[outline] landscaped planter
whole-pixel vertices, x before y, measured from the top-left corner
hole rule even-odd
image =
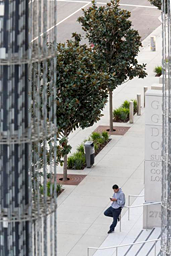
[[[114,117],[113,121],[116,122],[128,122],[129,120],[129,101],[126,100],[119,108],[114,110],[113,113]],[[133,100],[134,106],[134,115],[137,111],[137,101],[135,100]]]
[[[158,77],[160,77],[162,74],[162,67],[161,66],[157,66],[156,68],[155,66],[154,73],[155,71],[155,76]]]
[[[84,150],[84,145],[83,143],[77,148],[77,152],[72,155],[69,157],[68,158],[68,169],[79,170],[81,170],[85,168],[86,166],[86,160]],[[94,132],[94,134],[93,132],[88,140],[93,141],[95,150],[95,157],[109,142],[110,141],[109,136],[107,132],[100,133]]]
[[[49,197],[50,199],[51,195],[53,198],[54,192],[54,183],[52,183],[52,182],[48,180],[47,183],[47,197]],[[63,189],[61,184],[57,184],[56,191],[58,197],[64,190],[65,189]],[[44,191],[44,186],[42,185],[40,185],[40,193],[43,197]],[[51,189],[51,183],[52,185],[52,195],[51,194],[50,187]]]

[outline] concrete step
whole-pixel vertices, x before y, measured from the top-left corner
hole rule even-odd
[[[124,240],[121,245],[124,244],[128,244],[137,242],[139,237],[142,235],[143,230],[141,230],[137,236],[136,238],[131,240],[130,237],[131,237],[131,233],[130,231],[130,236],[128,238],[124,239]],[[124,256],[124,255],[129,253],[129,252],[132,248],[132,246],[124,246],[126,247],[122,247],[118,248],[118,255],[120,256]],[[113,256],[116,254],[111,255]]]
[[[138,232],[142,229],[143,211],[142,207],[137,207],[139,208],[133,208],[132,207],[130,217],[131,215],[130,221],[128,221],[128,213],[126,212],[121,221],[122,223],[122,232],[119,231],[119,222],[118,224],[115,232],[109,235],[99,248],[101,248],[113,246],[121,244],[125,244],[133,243],[133,242],[137,236]],[[93,255],[94,256],[107,256],[116,255],[115,252],[116,250],[112,248],[112,249],[101,250],[97,250]],[[144,200],[141,196],[140,198],[137,198],[133,204],[134,205],[138,205],[143,204]],[[125,247],[124,249],[126,250],[129,249]]]
[[[138,255],[141,256],[145,256],[143,255],[149,256],[153,255],[154,256],[155,244],[156,243],[146,243],[148,244],[144,244],[141,249]],[[155,228],[153,232],[148,240],[152,240],[160,238],[161,234],[161,229],[159,228]],[[157,242],[156,245],[156,252],[158,253],[160,250],[160,242]]]
[[[115,233],[109,235],[102,245],[99,247],[101,248],[113,246],[117,245],[121,245],[128,244],[150,240],[158,239],[160,236],[161,230],[160,228],[156,228],[149,230],[142,230],[143,216],[142,206],[137,208],[132,208],[131,211],[130,217],[130,221],[128,221],[128,217],[127,212],[122,218],[122,232],[119,232],[119,225],[117,226],[116,231]],[[118,255],[121,256],[154,256],[154,244],[156,243],[145,243],[147,244],[142,244],[130,246],[120,247],[118,249]],[[90,255],[97,256],[116,256],[116,249],[112,248],[113,249],[97,250],[95,253]],[[138,205],[142,204],[144,199],[141,197],[136,199],[133,205]],[[160,243],[159,241],[156,245],[156,252],[159,253],[160,251]]]
[[[125,256],[133,256],[138,255],[138,254],[140,251],[142,247],[142,244],[138,244],[130,246],[126,253],[122,255]],[[137,238],[135,242],[138,242],[145,241],[149,240],[151,235],[154,231],[154,229],[150,230],[142,230],[142,232]]]
[[[127,247],[122,247],[118,248],[118,255],[121,256],[154,256],[154,252],[155,242],[151,242],[153,243],[148,243],[133,245],[129,246],[129,248]],[[134,240],[129,243],[133,243],[145,241],[152,240],[160,238],[161,229],[159,228],[155,228],[151,230],[141,230],[141,231]],[[160,251],[160,241],[156,243],[156,253],[158,254]],[[122,244],[127,244],[126,238]],[[112,256],[116,256],[115,255],[116,252],[112,254]]]
[[[156,255],[159,256],[160,256],[160,253],[161,245],[159,240],[156,244]],[[154,256],[155,249],[154,248],[154,244],[153,246],[146,256]]]

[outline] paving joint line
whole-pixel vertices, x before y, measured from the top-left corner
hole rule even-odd
[[[92,226],[99,217],[100,216],[102,212],[100,212],[100,213],[97,217],[93,222],[91,225],[90,223],[90,225],[87,229],[85,233],[81,235],[81,236],[77,242],[75,244],[70,250],[67,254],[68,256],[69,254],[72,250],[80,241],[82,239],[84,235],[86,235],[87,232]],[[105,240],[107,238],[107,234],[106,236]],[[105,241],[104,239],[103,242],[101,244]],[[101,246],[100,244],[99,248]],[[102,237],[104,237],[103,235]],[[104,211],[103,210],[103,212],[104,212]]]
[[[78,12],[82,10],[84,8],[91,4],[93,2],[85,1],[81,1],[77,0],[79,1],[73,0],[58,0],[58,2],[62,2],[75,3],[80,3],[84,4],[84,3],[86,4],[62,20],[58,22],[58,23],[51,27],[45,32],[41,34],[34,38],[31,42],[33,42],[44,35],[44,33],[48,33],[51,30],[65,21],[74,15]],[[120,4],[120,6],[136,7],[137,8],[144,8],[157,9],[157,7],[149,6],[134,5],[126,4]],[[98,5],[100,4],[105,5],[108,3],[99,2],[95,3],[98,4]],[[34,2],[34,0],[31,1]]]
[[[131,179],[131,178],[137,170],[141,165],[143,162],[144,164],[144,160],[141,161],[141,162],[137,167],[130,177],[129,176],[128,180]]]
[[[103,159],[113,148],[114,147],[116,146],[119,141],[123,138],[123,137],[124,136],[120,137],[116,143],[115,143],[113,147],[111,147],[107,153],[97,162],[99,164]],[[112,141],[114,138],[111,138]],[[116,136],[117,136],[117,135],[116,134]],[[109,141],[109,143],[110,143],[110,142]]]
[[[48,32],[55,28],[55,27],[59,25],[68,19],[73,16],[78,12],[82,10],[84,8],[88,6],[91,2],[87,2],[85,5],[78,9],[74,12],[72,13],[62,20],[58,22],[58,23],[51,27],[47,30],[45,31],[47,32],[42,33],[38,36],[34,38],[31,42],[33,42],[38,39],[38,38],[43,36],[45,33],[48,34]]]

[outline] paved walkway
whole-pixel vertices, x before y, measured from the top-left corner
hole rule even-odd
[[[104,241],[108,237],[107,233],[111,220],[103,215],[104,210],[110,205],[109,197],[112,195],[112,185],[116,183],[122,188],[126,195],[131,194],[139,194],[143,190],[144,184],[144,109],[142,109],[142,116],[135,116],[135,121],[134,125],[126,124],[123,125],[131,127],[124,136],[111,136],[112,140],[98,155],[95,160],[95,164],[93,168],[80,171],[68,171],[68,173],[72,173],[87,174],[86,178],[77,186],[65,186],[65,191],[59,196],[58,203],[58,246],[59,256],[87,256],[87,247],[92,246],[99,247]],[[147,67],[148,77],[144,79],[135,79],[124,84],[116,89],[114,95],[114,108],[120,106],[124,100],[136,99],[137,93],[141,93],[143,98],[143,87],[146,86],[150,87],[153,83],[158,83],[158,78],[154,78],[154,67],[161,64],[161,26],[151,34],[156,36],[157,44],[157,52],[150,52],[150,36],[144,40],[142,49],[139,55],[139,61],[148,63]],[[78,145],[93,132],[98,125],[104,125],[108,124],[108,103],[104,111],[104,117],[94,126],[84,130],[79,129],[70,135],[70,142],[73,148],[71,152],[74,152]],[[126,228],[126,222],[122,227],[122,231],[130,232],[129,228]],[[119,231],[116,231],[115,236],[119,236]],[[58,167],[58,172],[61,173],[62,169]],[[138,227],[137,234],[139,229]]]
[[[155,248],[158,256],[160,249],[160,241],[156,244],[156,248],[154,246],[154,242],[147,243],[146,245],[141,242],[148,240],[159,239],[161,232],[161,228],[155,228],[146,230],[146,229],[142,230],[143,220],[143,207],[136,207],[130,209],[130,218],[128,221],[128,212],[125,213],[121,220],[121,228],[118,223],[115,232],[107,236],[105,240],[97,250],[93,249],[94,248],[89,248],[89,252],[88,256],[92,255],[95,256],[116,256],[116,248],[106,249],[103,248],[110,247],[120,245],[124,245],[134,243],[141,243],[136,245],[130,246],[130,245],[118,248],[118,256],[132,256],[136,255],[141,256],[154,256]],[[140,197],[137,197],[132,205],[133,207],[143,205],[144,201],[144,190],[140,193]]]

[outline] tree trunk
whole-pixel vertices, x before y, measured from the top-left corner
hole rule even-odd
[[[113,131],[113,101],[112,103],[113,99],[112,94],[113,94],[112,90],[109,90],[109,113],[110,121],[109,128],[110,126],[110,131]]]
[[[67,155],[68,154],[64,155],[64,160],[63,173],[63,181],[67,181]]]

